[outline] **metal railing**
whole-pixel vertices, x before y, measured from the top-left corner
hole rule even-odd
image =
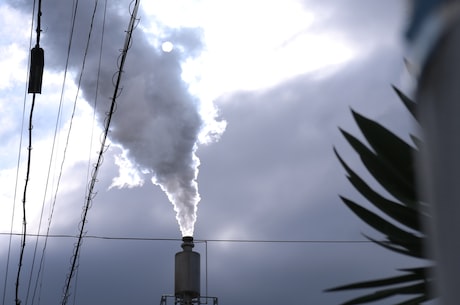
[[[180,305],[196,305],[207,304],[218,305],[218,299],[217,297],[205,296],[201,296],[197,298],[194,298],[190,300],[184,300],[183,298],[177,297],[173,295],[163,295],[161,298],[160,305],[167,305],[168,303],[168,299],[171,300],[169,304]]]

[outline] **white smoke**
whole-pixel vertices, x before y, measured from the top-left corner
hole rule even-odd
[[[149,37],[139,28],[135,30],[131,49],[129,50],[122,78],[122,91],[117,103],[117,110],[112,120],[110,139],[123,147],[127,157],[139,172],[149,171],[153,175],[152,182],[160,186],[173,205],[180,228],[183,236],[193,235],[198,203],[200,199],[197,181],[199,160],[196,154],[197,147],[206,139],[218,137],[225,128],[225,123],[216,119],[215,111],[202,111],[201,101],[189,93],[188,86],[182,79],[182,65],[186,60],[196,57],[202,50],[201,30],[193,28],[170,29],[157,25],[161,29],[162,37]],[[105,29],[103,59],[100,72],[98,117],[102,120],[105,116],[113,91],[112,78],[117,69],[116,63],[125,38],[125,31],[129,21],[128,1],[122,4],[113,4],[109,1]],[[45,68],[62,69],[64,65],[70,28],[71,4],[67,1],[54,0],[43,2],[42,25],[48,29],[43,35],[41,44],[47,55]],[[86,100],[90,101],[94,100],[99,57],[98,44],[101,40],[102,18],[103,6],[99,6],[92,38],[92,47],[89,52],[81,89]],[[74,37],[72,44],[70,65],[72,70],[80,68],[89,28],[89,22],[94,6],[94,1],[87,0],[79,2]],[[164,52],[161,47],[161,41],[169,41],[174,47]],[[114,186],[123,186],[122,181]],[[156,40],[159,46],[153,46]],[[142,185],[141,181],[137,180],[137,184]]]

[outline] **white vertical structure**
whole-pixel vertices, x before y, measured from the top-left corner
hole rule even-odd
[[[417,98],[418,105],[420,109],[419,113],[424,135],[425,148],[423,149],[420,175],[422,182],[422,189],[429,203],[428,210],[432,220],[428,225],[430,240],[430,249],[435,259],[437,272],[435,276],[436,284],[443,305],[458,305],[460,298],[460,291],[457,286],[460,279],[460,57],[460,21],[456,24],[439,43],[427,64],[420,80]]]
[[[419,167],[420,191],[428,203],[427,210],[431,220],[427,224],[429,240],[429,250],[436,261],[436,273],[433,277],[436,284],[436,289],[443,305],[458,305],[460,298],[460,291],[457,286],[460,279],[460,123],[460,0],[419,0],[413,2],[414,7],[412,21],[408,29],[407,37],[412,48],[412,58],[421,70],[415,99],[418,104],[419,118],[423,131],[424,143]]]

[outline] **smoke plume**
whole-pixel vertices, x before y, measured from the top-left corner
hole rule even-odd
[[[200,100],[190,94],[187,85],[181,77],[184,61],[200,54],[203,45],[201,39],[201,29],[191,28],[169,29],[157,23],[158,35],[148,34],[138,27],[133,34],[133,41],[128,54],[122,78],[122,91],[117,101],[117,110],[113,117],[110,134],[111,141],[122,145],[130,159],[139,171],[152,173],[152,182],[160,186],[173,205],[183,235],[193,235],[197,206],[200,199],[197,182],[199,160],[196,153],[203,132],[218,134],[223,130],[224,122],[216,122],[215,117],[207,118],[202,115]],[[96,110],[102,125],[114,88],[112,82],[113,75],[117,69],[117,62],[125,37],[125,33],[129,20],[128,1],[121,4],[108,1],[99,84],[99,102]],[[69,1],[54,0],[43,2],[42,27],[47,28],[42,36],[41,45],[45,49],[46,63],[45,69],[63,70],[65,65],[71,28],[72,7]],[[99,48],[102,36],[102,22],[104,18],[104,3],[100,1],[91,38],[91,46],[87,56],[81,91],[87,101],[93,101],[96,93],[96,78],[98,74]],[[70,55],[69,69],[73,71],[80,69],[94,7],[94,1],[80,0],[77,12]],[[174,47],[170,52],[165,52],[160,48],[163,41],[170,41]],[[25,9],[30,9],[30,4],[10,0],[12,6],[23,5]],[[221,130],[210,128],[210,126],[219,126]]]

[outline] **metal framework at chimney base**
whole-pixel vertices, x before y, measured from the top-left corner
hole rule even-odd
[[[205,296],[201,296],[197,298],[190,300],[188,304],[183,302],[185,301],[181,298],[173,295],[162,295],[160,305],[166,305],[170,304],[179,305],[186,305],[184,304],[191,305],[196,305],[207,304],[218,305],[218,299],[217,297]],[[170,302],[168,304],[168,300],[169,298]]]

